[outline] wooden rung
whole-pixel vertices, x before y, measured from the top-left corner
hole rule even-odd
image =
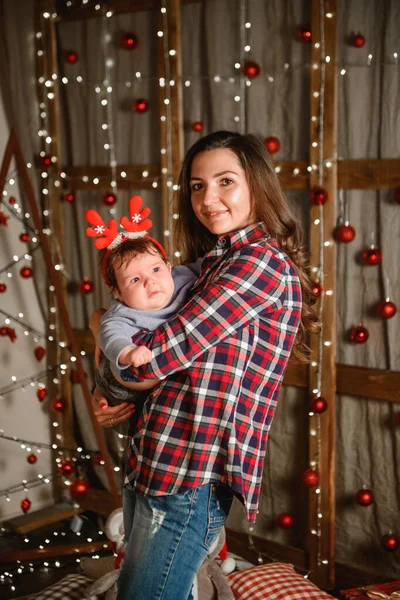
[[[61,556],[90,554],[97,552],[108,550],[112,551],[113,547],[113,543],[107,540],[101,541],[77,543],[76,544],[60,545],[55,544],[44,548],[36,548],[13,551],[0,552],[0,564],[6,564],[13,563],[18,560],[22,562],[40,560],[59,557]]]
[[[66,503],[60,503],[45,508],[4,521],[2,525],[5,529],[20,534],[24,534],[56,522],[71,518],[83,511],[82,507],[76,508]]]

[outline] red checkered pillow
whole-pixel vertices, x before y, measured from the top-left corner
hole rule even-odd
[[[295,572],[294,568],[291,564],[281,563],[272,563],[233,573],[228,576],[228,580],[234,594],[236,600],[307,600],[311,599],[318,600],[331,600],[333,597],[319,589],[311,582]]]

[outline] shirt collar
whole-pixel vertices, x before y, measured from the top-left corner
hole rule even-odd
[[[222,248],[225,250],[229,248],[236,250],[243,246],[257,241],[261,237],[267,238],[270,237],[265,225],[263,222],[258,222],[250,225],[243,229],[227,234],[219,239],[216,245],[217,248]]]

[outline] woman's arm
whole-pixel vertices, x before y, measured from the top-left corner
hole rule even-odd
[[[153,351],[153,358],[151,362],[134,370],[139,379],[155,378],[162,379],[177,371],[188,368],[197,357],[247,325],[261,315],[266,317],[273,312],[281,310],[288,287],[292,285],[297,278],[295,271],[284,261],[279,259],[271,249],[259,246],[247,246],[228,263],[217,279],[206,283],[203,289],[199,290],[176,316],[151,334],[139,334],[134,337],[134,343],[144,344]],[[288,329],[297,327],[297,323],[291,323],[288,314],[287,325]]]
[[[97,386],[92,397],[92,409],[98,423],[104,427],[112,427],[130,419],[135,410],[135,404],[126,402],[123,402],[115,406],[109,406],[107,400],[102,395]]]
[[[94,337],[95,343],[95,361],[96,369],[98,369],[100,364],[101,356],[101,349],[99,343],[99,337],[100,323],[102,316],[106,313],[106,309],[102,308],[99,308],[91,314],[89,321],[89,327],[91,330]]]

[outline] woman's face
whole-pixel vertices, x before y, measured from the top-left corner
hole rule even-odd
[[[215,149],[197,154],[193,160],[190,179],[191,201],[194,213],[200,222],[212,233],[220,237],[232,232],[242,229],[255,222],[255,217],[253,203],[245,172],[241,166],[235,153],[229,149]]]

